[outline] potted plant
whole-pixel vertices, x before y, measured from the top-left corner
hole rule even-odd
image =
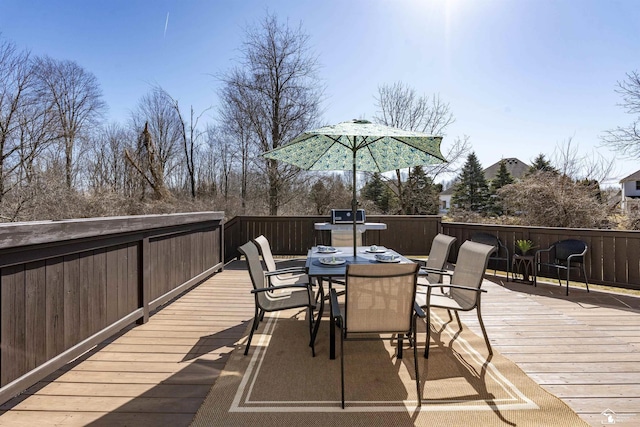
[[[531,251],[537,247],[535,246],[534,246],[532,241],[528,239],[521,239],[515,241],[516,249],[516,254],[523,256],[527,256],[530,255],[530,251]]]

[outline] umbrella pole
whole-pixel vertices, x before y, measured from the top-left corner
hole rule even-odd
[[[355,261],[357,257],[357,251],[356,253],[357,245],[357,238],[356,240],[357,232],[357,226],[356,222],[357,206],[356,180],[356,157],[355,140],[355,136],[354,139],[353,160],[352,164],[353,178],[353,188],[352,209],[353,231],[353,256]]]

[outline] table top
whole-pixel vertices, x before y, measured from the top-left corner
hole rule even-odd
[[[381,263],[376,260],[376,255],[392,255],[400,258],[400,263],[411,263],[413,262],[395,251],[381,246],[377,246],[377,252],[371,252],[371,248],[367,246],[357,247],[357,255],[355,260],[353,256],[353,247],[335,247],[336,252],[328,253],[318,251],[318,247],[313,247],[308,251],[306,265],[308,271],[308,275],[312,277],[320,276],[325,277],[341,277],[346,275],[346,266],[350,264],[376,264]],[[344,263],[333,265],[328,265],[320,263],[320,258],[335,258],[337,260],[344,260]]]

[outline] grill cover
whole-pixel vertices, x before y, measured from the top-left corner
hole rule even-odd
[[[349,223],[353,223],[352,214],[352,209],[331,209],[331,223],[334,224]],[[356,212],[356,223],[365,223],[365,213],[364,209],[358,209]]]

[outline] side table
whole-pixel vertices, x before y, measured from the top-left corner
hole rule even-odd
[[[525,283],[532,284],[535,282],[535,274],[534,255],[522,255],[514,254],[512,260],[512,274],[513,280]],[[517,273],[522,276],[522,279],[515,278]]]

